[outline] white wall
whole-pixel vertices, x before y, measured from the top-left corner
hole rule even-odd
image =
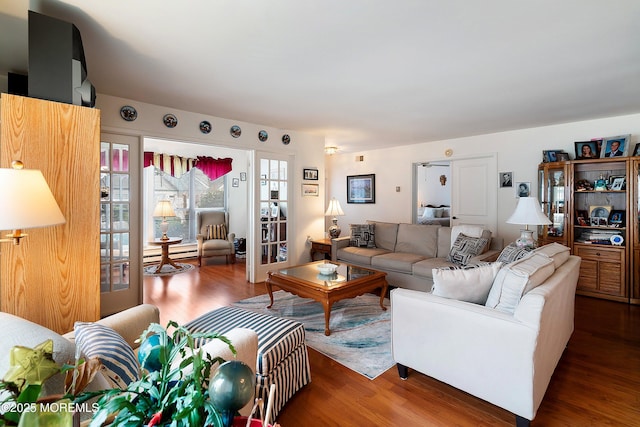
[[[413,163],[448,159],[444,152],[449,149],[454,152],[449,159],[463,158],[486,153],[498,152],[498,168],[495,181],[498,186],[498,172],[513,171],[513,182],[531,182],[532,195],[538,195],[537,166],[542,160],[542,150],[562,149],[574,156],[574,142],[593,138],[627,134],[631,134],[630,153],[640,140],[640,114],[623,116],[512,131],[376,150],[327,156],[327,193],[329,197],[337,197],[346,215],[338,219],[344,234],[348,234],[348,224],[360,223],[368,219],[395,222],[411,222],[412,202],[412,167]],[[346,204],[346,175],[376,173],[376,204]],[[519,226],[504,223],[516,206],[515,188],[499,188],[498,193],[498,233],[507,243],[519,237]],[[364,162],[354,162],[355,155],[364,155]],[[396,193],[396,186],[402,190]]]
[[[180,141],[200,143],[207,146],[262,151],[292,156],[294,160],[290,170],[293,175],[293,199],[290,203],[291,232],[289,242],[289,255],[293,263],[308,262],[309,256],[306,236],[321,238],[324,234],[324,186],[321,186],[319,197],[301,197],[302,168],[318,168],[321,183],[324,179],[324,141],[323,137],[244,122],[231,120],[167,107],[143,103],[127,99],[98,94],[97,99],[97,106],[101,111],[101,128],[107,132]],[[229,202],[230,215],[247,215],[247,199],[240,191],[247,188],[247,183],[242,183],[239,188],[230,188],[232,193]],[[138,118],[132,122],[127,122],[120,117],[120,108],[125,105],[133,106],[138,111]],[[239,177],[239,171],[248,171],[247,180],[252,179],[248,155],[244,164],[234,162],[232,177]],[[176,115],[179,125],[171,129],[163,125],[162,118],[167,112]],[[213,126],[213,131],[206,135],[199,131],[199,122],[207,119]],[[242,134],[239,138],[232,138],[228,130],[233,124],[241,126]],[[266,142],[260,142],[257,135],[260,130],[266,130],[270,136]],[[292,140],[289,145],[282,144],[281,139],[283,134],[289,134]]]

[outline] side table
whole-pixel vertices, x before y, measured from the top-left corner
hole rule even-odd
[[[314,261],[314,257],[316,253],[323,254],[323,259],[331,259],[331,239],[319,239],[313,240],[312,238],[311,243],[311,248],[310,253],[311,257],[311,261]]]
[[[168,264],[179,270],[181,267],[174,263],[169,257],[169,246],[173,244],[177,244],[181,242],[183,238],[176,238],[170,237],[169,239],[163,240],[161,238],[157,238],[147,243],[157,246],[161,246],[161,259],[160,263],[156,269],[155,273],[159,273],[164,265]]]

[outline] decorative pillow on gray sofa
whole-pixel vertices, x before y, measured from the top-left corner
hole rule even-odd
[[[360,247],[375,248],[375,224],[350,224],[350,238],[349,245],[355,247]]]
[[[485,304],[486,300],[495,278],[502,265],[499,261],[492,263],[488,263],[469,265],[462,267],[452,267],[434,268],[432,272],[434,284],[431,292],[436,296],[479,304]]]
[[[460,265],[466,265],[472,257],[481,254],[489,242],[488,239],[480,237],[470,237],[461,232],[456,238],[454,243],[451,247],[447,260],[448,261]]]
[[[515,243],[511,243],[503,249],[497,260],[506,264],[516,261],[523,258],[528,255],[533,251],[533,248],[522,247],[518,247]]]

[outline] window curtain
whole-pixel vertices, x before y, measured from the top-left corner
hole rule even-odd
[[[221,158],[215,159],[211,157],[206,157],[198,156],[196,160],[195,167],[203,171],[204,174],[209,177],[212,181],[232,171],[232,158]]]
[[[153,166],[174,177],[179,178],[193,167],[197,167],[212,181],[228,173],[232,170],[232,158],[217,159],[210,157],[198,156],[196,159],[153,152],[144,152],[144,167]]]

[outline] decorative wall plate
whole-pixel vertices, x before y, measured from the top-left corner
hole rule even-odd
[[[233,125],[230,129],[230,133],[232,137],[236,138],[240,137],[241,133],[241,129],[239,126],[235,125]]]
[[[201,121],[199,125],[199,127],[200,131],[204,134],[209,134],[212,130],[212,126],[210,122],[208,121]]]
[[[263,142],[267,141],[268,137],[268,133],[264,130],[260,130],[258,134],[258,137],[261,142]]]
[[[176,116],[172,114],[166,114],[163,118],[163,122],[167,128],[174,128],[178,125],[178,120]]]
[[[126,121],[132,121],[136,120],[137,116],[137,112],[135,108],[131,106],[123,106],[120,110],[120,114],[122,118]]]
[[[291,141],[291,139],[289,135],[288,134],[284,134],[282,137],[282,142],[284,145],[288,145]]]
[[[611,245],[620,246],[624,241],[624,239],[622,235],[614,235],[610,237],[610,242],[613,244]]]

